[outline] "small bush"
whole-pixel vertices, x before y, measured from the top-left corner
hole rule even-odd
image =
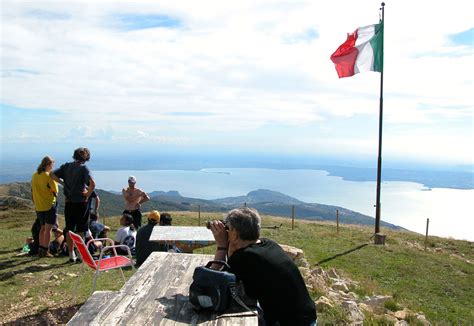
[[[403,309],[393,300],[387,300],[386,302],[385,300],[384,307],[387,309],[394,312]]]

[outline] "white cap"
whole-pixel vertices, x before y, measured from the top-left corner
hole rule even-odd
[[[128,181],[130,183],[136,184],[134,183],[136,183],[136,179],[135,176],[129,176]]]

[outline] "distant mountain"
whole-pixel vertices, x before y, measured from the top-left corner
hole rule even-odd
[[[158,190],[150,193],[151,200],[142,205],[142,211],[149,211],[155,209],[161,211],[195,211],[199,209],[203,212],[225,212],[231,209],[246,205],[254,208],[263,214],[286,217],[291,218],[292,206],[295,205],[295,218],[300,219],[327,221],[336,221],[336,210],[339,210],[339,223],[367,225],[374,225],[374,218],[342,207],[313,203],[306,203],[297,199],[275,191],[264,189],[259,189],[251,192],[244,196],[230,197],[212,200],[207,200],[183,197],[176,191],[163,192]],[[30,182],[18,182],[2,186],[0,201],[1,206],[12,204],[20,206],[28,205],[31,201]],[[97,191],[101,201],[99,212],[101,216],[114,216],[122,214],[124,204],[122,195],[98,189]],[[64,213],[64,198],[61,190],[58,198],[59,202],[59,212]],[[396,225],[381,221],[381,226],[400,230],[404,229]]]
[[[299,219],[336,221],[336,210],[339,210],[339,221],[342,223],[351,224],[374,225],[374,218],[366,215],[337,206],[326,205],[314,203],[306,203],[294,198],[278,192],[264,189],[261,189],[249,192],[246,196],[230,197],[213,200],[213,202],[217,203],[229,209],[240,207],[246,204],[256,209],[261,213],[271,215],[291,217],[293,204],[295,207],[295,216]],[[396,225],[381,221],[382,226],[394,229],[404,229]]]
[[[279,192],[274,191],[265,189],[260,189],[253,191],[249,192],[246,196],[230,197],[219,199],[212,200],[216,203],[225,206],[238,206],[244,203],[251,204],[251,205],[259,203],[277,203],[291,205],[295,205],[304,204],[304,202],[298,200],[292,197],[286,195]]]
[[[166,192],[162,191],[154,191],[147,194],[151,197],[149,198],[153,198],[161,196],[169,196],[178,197],[182,197],[180,193],[177,191],[170,191]]]

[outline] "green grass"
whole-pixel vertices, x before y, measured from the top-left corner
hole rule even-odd
[[[429,237],[428,252],[424,252],[424,237],[413,233],[383,230],[387,235],[386,246],[373,246],[372,228],[353,226],[341,226],[338,234],[334,224],[297,221],[294,230],[291,229],[291,220],[264,216],[262,224],[267,226],[284,224],[279,230],[262,230],[262,236],[303,249],[307,259],[312,266],[320,265],[326,269],[334,267],[344,276],[360,282],[360,287],[352,289],[359,295],[384,294],[392,295],[393,299],[386,304],[387,309],[394,310],[402,306],[416,312],[422,311],[433,324],[474,324],[474,265],[465,260],[474,261],[474,247],[472,242],[433,237]],[[88,272],[81,282],[77,298],[72,294],[76,278],[73,274],[78,274],[80,265],[69,265],[66,258],[37,259],[16,256],[26,237],[30,235],[30,228],[35,216],[33,210],[8,210],[0,212],[0,304],[6,312],[0,316],[0,322],[8,321],[43,320],[48,313],[53,314],[56,323],[65,323],[89,296],[92,282],[92,272]],[[117,271],[108,271],[99,278],[97,290],[117,290],[123,285]],[[347,320],[339,306],[319,314],[318,324],[344,324]],[[173,225],[198,225],[198,214],[189,212],[173,212]],[[104,222],[114,230],[108,237],[112,237],[119,226],[118,217],[108,217]],[[223,217],[218,213],[201,213],[201,226],[207,220]],[[366,316],[366,324],[389,324],[385,321],[375,316]],[[194,251],[196,253],[214,253],[214,246]],[[127,278],[133,273],[130,269],[125,273]],[[312,293],[312,297],[319,297],[320,293]],[[59,225],[64,225],[62,218]],[[440,248],[437,253],[433,248]],[[419,246],[408,245],[415,243]]]

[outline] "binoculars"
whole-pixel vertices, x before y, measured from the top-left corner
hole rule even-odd
[[[211,223],[213,221],[207,221],[206,224],[206,228],[209,229],[210,229]],[[225,220],[220,220],[220,222],[222,222],[226,227],[227,230],[227,226]]]

